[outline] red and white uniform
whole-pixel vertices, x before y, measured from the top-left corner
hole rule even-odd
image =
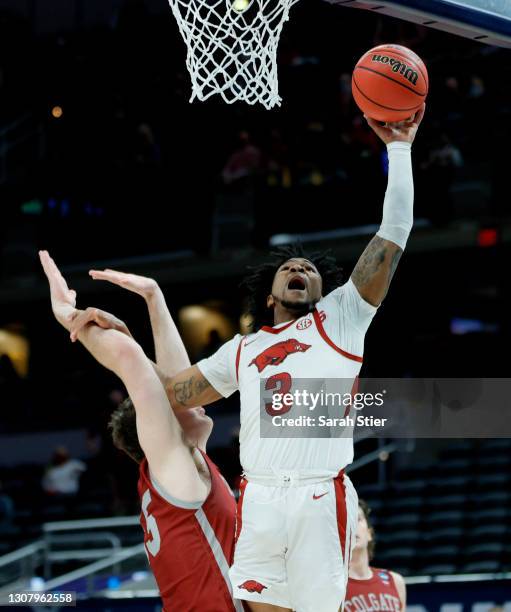
[[[344,612],[374,612],[384,610],[391,612],[400,612],[403,610],[398,592],[392,574],[387,570],[375,568],[370,568],[372,572],[372,577],[366,580],[362,580],[349,578],[344,606]]]
[[[260,397],[261,379],[265,380],[266,389],[274,389],[281,393],[292,391],[292,379],[344,380],[345,392],[350,392],[361,366],[365,333],[377,309],[364,301],[350,280],[317,303],[315,310],[299,319],[270,328],[266,327],[246,337],[237,336],[225,344],[211,357],[198,363],[198,367],[214,388],[225,397],[239,389],[241,401],[240,453],[245,479],[238,509],[238,536],[234,562],[230,575],[236,597],[288,607],[299,612],[337,612],[345,592],[349,543],[356,529],[358,500],[351,482],[341,471],[353,460],[353,441],[351,437],[297,438],[260,438]]]
[[[233,600],[228,571],[233,558],[235,521],[235,501],[231,491],[215,464],[202,452],[211,474],[211,491],[204,502],[193,503],[181,501],[166,493],[151,474],[145,458],[140,466],[138,490],[142,505],[141,524],[144,531],[144,541],[149,561],[159,589],[165,612],[233,612],[242,610],[240,603]]]

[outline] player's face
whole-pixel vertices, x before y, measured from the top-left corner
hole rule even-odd
[[[358,521],[356,535],[355,549],[363,550],[367,548],[369,543],[372,539],[371,531],[369,527],[362,508],[359,507],[358,514]]]
[[[282,264],[276,273],[273,281],[272,290],[272,295],[282,302],[299,305],[304,304],[315,303],[321,298],[322,288],[322,279],[315,266],[309,260],[302,258],[293,258]]]
[[[211,418],[206,415],[206,411],[202,406],[190,409],[184,409],[177,412],[176,410],[176,415],[186,438],[191,444],[195,446],[207,440],[211,433],[213,426],[213,422]]]

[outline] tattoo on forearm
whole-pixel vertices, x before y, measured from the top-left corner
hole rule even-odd
[[[387,284],[387,290],[388,288],[396,270],[398,264],[403,253],[403,250],[400,248],[393,253],[390,269],[389,276]]]
[[[356,286],[363,286],[376,274],[384,262],[387,254],[387,241],[376,235],[370,242],[364,251],[353,271],[352,276],[352,280]]]
[[[195,399],[206,389],[212,385],[205,379],[198,379],[197,381],[193,375],[190,378],[182,382],[176,383],[173,388],[176,399],[182,406],[191,406],[195,405]]]
[[[373,280],[375,275],[381,272],[387,272],[384,287],[384,293],[386,293],[396,269],[402,253],[402,249],[398,248],[391,254],[389,250],[394,249],[389,242],[379,236],[375,236],[370,242],[363,253],[353,271],[352,276],[353,283],[359,288],[363,287]],[[385,263],[389,256],[391,257],[390,261],[385,270],[383,270]]]

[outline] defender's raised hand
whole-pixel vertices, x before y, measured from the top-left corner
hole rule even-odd
[[[90,270],[89,275],[95,280],[103,280],[107,281],[138,294],[148,301],[154,295],[158,289],[158,283],[153,279],[133,274],[121,272],[109,269],[102,270],[104,271],[94,270]]]
[[[77,316],[78,312],[75,307],[76,303],[76,292],[68,287],[67,283],[53,260],[47,251],[39,251],[39,255],[42,266],[49,282],[52,310],[57,321],[67,329],[69,330],[73,320]]]

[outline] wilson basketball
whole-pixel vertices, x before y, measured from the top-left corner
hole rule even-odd
[[[379,121],[392,122],[404,120],[410,117],[421,107],[427,96],[429,83],[427,69],[419,56],[404,46],[388,44],[375,47],[364,54],[357,63],[354,69],[352,77],[352,92],[356,103],[361,110],[369,117]]]

